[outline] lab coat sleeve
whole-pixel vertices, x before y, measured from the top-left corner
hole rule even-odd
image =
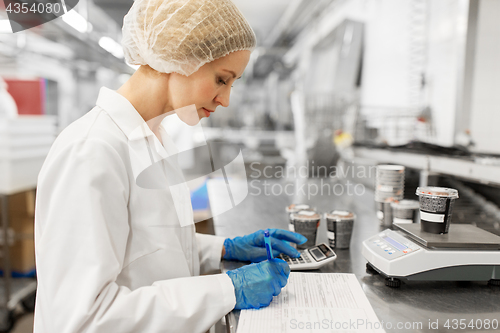
[[[117,277],[123,267],[127,240],[129,236],[128,211],[129,178],[123,161],[117,151],[106,142],[95,139],[85,139],[68,145],[57,153],[50,154],[40,174],[37,198],[35,235],[38,284],[34,333],[56,333],[163,332],[204,332],[235,306],[234,288],[230,278],[225,274],[158,281],[152,285],[132,290],[116,283]]]
[[[201,234],[197,233],[196,235],[200,265],[200,270],[201,274],[205,274],[220,270],[220,266],[223,244],[226,238],[211,235]]]

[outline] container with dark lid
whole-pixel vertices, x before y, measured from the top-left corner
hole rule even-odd
[[[438,234],[444,234],[448,233],[449,227],[451,222],[453,203],[458,197],[458,191],[455,189],[440,187],[418,187],[416,193],[419,197],[420,214],[421,226],[421,230],[426,232]]]

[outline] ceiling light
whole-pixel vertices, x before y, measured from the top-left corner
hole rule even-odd
[[[99,45],[108,52],[115,56],[116,58],[123,59],[124,57],[123,49],[121,45],[113,39],[109,37],[103,36],[105,37],[101,37],[99,41]]]
[[[74,10],[71,10],[62,16],[62,20],[73,28],[81,33],[86,33],[88,30],[89,26],[88,22],[84,17]]]

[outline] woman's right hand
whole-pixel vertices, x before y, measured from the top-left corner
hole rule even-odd
[[[286,285],[288,277],[290,273],[290,269],[287,263],[280,259],[271,259],[255,264],[248,265],[237,269],[226,272],[231,279],[235,288],[236,302],[235,309],[245,309],[254,308],[256,309],[267,306],[271,303],[273,297],[280,294],[282,288]]]

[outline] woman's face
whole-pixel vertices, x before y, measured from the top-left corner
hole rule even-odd
[[[240,78],[249,61],[250,55],[250,51],[235,51],[226,56],[204,65],[197,71],[188,77],[175,73],[171,73],[168,84],[170,106],[173,110],[190,105],[195,105],[200,118],[207,117],[220,105],[224,107],[228,107],[230,97],[231,87],[235,80]]]

